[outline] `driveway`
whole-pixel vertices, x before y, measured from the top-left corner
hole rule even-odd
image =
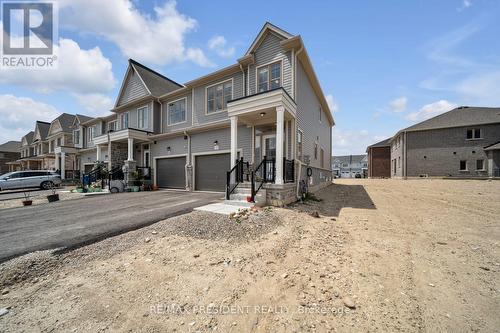
[[[19,199],[24,198],[24,193],[29,193],[30,197],[47,195],[51,194],[52,190],[42,190],[38,188],[33,188],[35,189],[15,190],[5,190],[0,192],[0,201],[10,200],[15,199]],[[60,189],[56,190],[59,191]]]
[[[73,248],[101,240],[105,238],[143,227],[170,217],[190,212],[193,208],[221,200],[224,194],[203,193],[175,191],[158,191],[156,192],[124,193],[112,195],[104,195],[64,201],[37,206],[8,209],[2,211],[0,215],[0,262],[34,251],[58,248]]]

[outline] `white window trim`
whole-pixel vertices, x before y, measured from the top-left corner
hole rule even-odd
[[[107,129],[109,133],[110,127],[111,126],[109,125],[114,124],[114,131],[116,131],[116,128],[117,120],[111,120],[113,121],[109,121],[107,125]]]
[[[129,115],[129,111],[125,111],[127,112],[120,113],[119,116],[120,126],[120,130],[126,129],[129,128],[129,119],[130,121]],[[123,126],[123,118],[125,115],[126,113],[127,117],[127,126],[125,129]]]
[[[481,128],[467,128],[466,131],[466,141],[483,140],[483,132]],[[471,138],[467,138],[467,132],[468,130],[472,130],[472,133],[473,137]],[[475,137],[475,130],[479,130],[480,132],[480,137]]]
[[[476,171],[487,171],[486,164],[486,160],[484,159],[476,159]],[[481,169],[477,169],[477,162],[478,160],[482,160],[483,162],[483,168]]]
[[[231,95],[231,100],[234,99],[234,78],[230,78],[230,79],[223,80],[205,87],[205,115],[209,115],[218,114],[223,112],[227,112],[227,108],[212,112],[208,113],[208,89],[210,88],[230,81],[232,86]],[[224,93],[223,91],[223,95],[224,97]]]
[[[136,109],[137,113],[137,128],[142,130],[149,129],[150,118],[150,114],[149,110],[150,110],[149,104],[146,104]],[[138,111],[143,109],[145,108],[147,109],[148,117],[147,121],[148,119],[147,125],[144,121],[144,118],[143,120],[144,124],[141,128],[139,118],[140,112]]]
[[[187,101],[187,97],[183,97],[172,101],[167,102],[167,126],[175,126],[181,124],[187,123],[188,112]],[[184,121],[174,123],[170,123],[170,104],[171,104],[184,100],[185,100],[185,116]],[[207,101],[208,103],[208,98]]]
[[[79,145],[81,144],[80,139],[80,129],[77,129],[73,131],[73,142],[75,145]],[[76,138],[78,138],[78,142],[76,142]],[[78,133],[78,135],[75,134]]]
[[[274,60],[269,62],[255,67],[255,92],[256,94],[259,93],[258,88],[258,70],[263,67],[268,66],[275,63],[280,63],[280,81],[282,89],[283,87],[283,59],[278,59],[280,60]],[[270,73],[269,72],[268,83],[270,78]],[[269,86],[267,91],[270,91],[270,86]]]

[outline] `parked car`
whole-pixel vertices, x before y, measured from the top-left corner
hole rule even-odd
[[[61,185],[61,178],[59,174],[53,171],[41,170],[28,170],[26,171],[19,171],[7,173],[0,176],[0,190],[15,189],[34,188],[38,187],[42,189],[49,189],[54,186]]]

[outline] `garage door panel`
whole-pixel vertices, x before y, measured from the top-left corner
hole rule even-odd
[[[195,157],[195,190],[214,191],[222,192],[225,191],[226,181],[226,174],[230,167],[230,154],[215,154],[211,155],[201,155]]]
[[[158,159],[156,167],[157,179],[157,185],[160,187],[170,188],[185,189],[185,171],[186,157],[177,157],[175,158],[168,158]]]

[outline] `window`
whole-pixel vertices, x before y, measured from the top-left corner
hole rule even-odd
[[[95,135],[95,126],[92,126],[88,128],[88,140],[89,142],[93,140]]]
[[[281,62],[277,62],[269,65],[262,66],[257,69],[257,88],[258,92],[263,92],[281,87]]]
[[[57,145],[55,146],[60,147],[62,142],[62,141],[60,137],[58,138],[57,139]]]
[[[314,157],[316,161],[318,158],[318,143],[315,143],[314,148]]]
[[[485,167],[484,162],[484,160],[483,159],[479,159],[477,160],[476,161],[476,169],[477,171],[481,171],[485,170],[484,165]]]
[[[467,161],[465,160],[460,160],[460,169],[458,170],[463,171],[467,171]]]
[[[186,121],[186,98],[180,100],[178,100],[168,104],[168,125],[171,125],[184,122]]]
[[[138,126],[140,129],[144,129],[149,128],[149,110],[148,106],[144,106],[142,107],[137,109],[138,119]],[[127,121],[128,123],[128,118]]]
[[[321,167],[324,167],[324,150],[325,149],[321,148],[320,157],[320,163]]]
[[[348,163],[342,163],[342,166],[343,168],[347,168],[349,166]]]
[[[73,138],[74,144],[78,145],[80,142],[80,130],[75,130],[73,133]]]
[[[297,156],[300,161],[302,161],[303,155],[303,132],[300,130],[298,130],[297,133]]]
[[[481,129],[467,129],[467,139],[470,140],[477,139],[481,139],[482,137]]]
[[[320,107],[318,108],[319,116],[319,121],[322,122],[322,115],[323,111],[322,113],[322,108]]]
[[[129,122],[128,121],[128,112],[126,112],[121,114],[120,115],[120,128],[123,129],[127,129],[128,127]]]
[[[207,88],[207,113],[213,113],[225,110],[227,107],[227,102],[232,99],[232,81],[226,81],[226,82],[214,85]]]
[[[108,132],[111,132],[116,130],[116,120],[112,121],[111,120],[108,124]]]
[[[398,167],[401,168],[401,157],[398,157]]]

